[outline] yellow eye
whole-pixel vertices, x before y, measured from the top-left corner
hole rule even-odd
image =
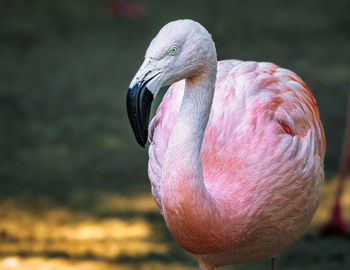
[[[177,47],[176,46],[172,46],[169,51],[170,56],[171,55],[175,55],[177,52]]]

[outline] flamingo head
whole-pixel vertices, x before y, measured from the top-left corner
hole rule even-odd
[[[137,141],[143,148],[147,141],[149,116],[152,102],[156,96],[160,88],[171,85],[173,83],[183,79],[195,77],[204,71],[209,63],[216,64],[216,52],[214,43],[208,31],[200,24],[191,20],[178,20],[166,24],[152,41],[146,52],[145,59],[143,63],[130,84],[127,96],[127,106],[128,116]]]

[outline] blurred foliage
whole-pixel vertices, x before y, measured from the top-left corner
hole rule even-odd
[[[345,120],[346,96],[349,90],[349,58],[350,0],[286,1],[275,0],[263,1],[242,0],[228,1],[184,1],[138,1],[145,7],[146,13],[138,17],[112,16],[107,10],[108,1],[66,0],[44,0],[18,1],[2,0],[0,4],[0,129],[0,177],[2,185],[0,192],[1,196],[46,194],[65,200],[69,194],[77,191],[112,190],[116,192],[136,192],[148,189],[147,172],[147,153],[136,144],[126,117],[125,96],[128,84],[141,63],[146,49],[152,38],[165,23],[178,18],[191,18],[202,23],[212,34],[217,47],[219,60],[231,58],[274,62],[299,74],[311,88],[318,103],[327,138],[326,173],[336,172],[340,152]]]

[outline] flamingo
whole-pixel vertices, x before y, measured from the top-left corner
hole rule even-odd
[[[343,142],[343,148],[340,160],[338,174],[338,183],[333,206],[332,206],[330,219],[328,223],[322,228],[320,232],[322,236],[332,236],[336,235],[339,236],[350,237],[350,230],[344,220],[342,213],[341,201],[341,197],[344,193],[345,184],[350,158],[350,94],[348,97],[348,104],[346,120],[345,128],[345,132]]]
[[[131,2],[127,0],[113,0],[107,4],[107,7],[110,14],[117,17],[121,16],[130,17],[136,17],[141,16],[145,14],[145,10],[143,6],[139,3],[135,2]]]
[[[215,44],[207,30],[197,22],[186,19],[171,22],[165,25],[153,40],[147,50],[144,62],[132,80],[127,93],[127,111],[137,142],[143,147],[150,138],[148,171],[154,198],[170,231],[181,247],[194,255],[198,261],[200,269],[209,270],[225,265],[248,263],[275,256],[287,247],[305,231],[318,205],[323,177],[323,162],[325,151],[325,138],[316,103],[306,84],[295,73],[271,63],[233,60],[217,61]],[[171,85],[158,108],[155,117],[149,122],[151,104],[161,87]]]

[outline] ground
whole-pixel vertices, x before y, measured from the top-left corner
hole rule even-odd
[[[197,269],[195,259],[180,248],[170,235],[150,193],[136,194],[132,197],[110,193],[101,193],[94,197],[83,195],[79,198],[74,198],[70,203],[60,205],[53,203],[47,198],[43,198],[30,202],[7,199],[0,202],[1,217],[0,222],[0,269],[37,270],[46,269],[50,270],[59,269],[65,270],[96,269],[108,270],[117,269],[123,270],[134,269]],[[321,203],[309,229],[304,236],[285,251],[278,258],[278,263],[282,269],[290,270],[295,269],[335,269],[344,270],[350,268],[350,258],[348,254],[350,243],[350,238],[342,238],[338,237],[322,238],[318,235],[319,230],[328,220],[337,181],[327,181],[323,188]],[[344,217],[350,224],[350,179],[347,179],[347,186],[342,200]],[[246,265],[230,266],[222,269],[268,269],[269,260]]]

